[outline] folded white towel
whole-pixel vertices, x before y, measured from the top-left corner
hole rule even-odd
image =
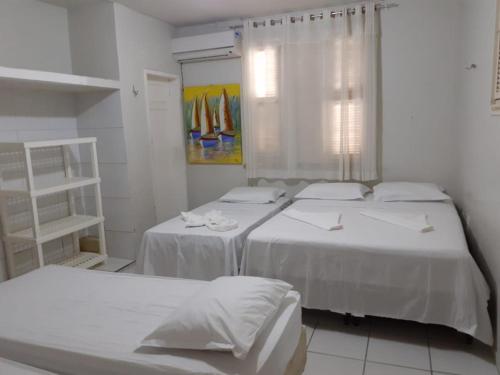
[[[213,210],[208,212],[203,215],[199,215],[189,212],[181,212],[182,219],[185,221],[187,228],[194,227],[200,227],[205,226],[209,229],[214,231],[223,232],[232,230],[238,228],[239,224],[236,220],[223,216],[221,211]]]
[[[290,208],[282,212],[287,216],[293,219],[307,223],[317,227],[328,231],[342,229],[342,225],[340,223],[341,218],[341,214],[336,212],[314,211],[309,211],[301,210],[294,208]]]
[[[433,226],[429,224],[426,213],[408,212],[398,212],[379,209],[381,210],[365,210],[360,212],[360,214],[371,218],[389,223],[400,226],[419,232],[425,233],[434,230]]]
[[[182,220],[186,223],[186,227],[200,227],[205,226],[206,221],[204,216],[194,214],[190,212],[181,212]]]
[[[205,214],[206,224],[205,224],[210,230],[217,231],[221,232],[228,231],[238,228],[238,222],[234,219],[228,218],[222,215],[222,211],[213,210]]]

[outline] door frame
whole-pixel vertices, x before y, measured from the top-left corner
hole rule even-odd
[[[174,99],[178,104],[171,108],[177,108],[176,113],[176,119],[174,120],[181,128],[184,135],[183,122],[182,97],[180,77],[177,75],[148,69],[144,69],[144,95],[146,114],[146,118],[149,144],[152,145],[153,140],[152,137],[152,129],[150,113],[150,108],[148,82],[156,80],[164,82],[173,85],[173,89],[175,93]],[[154,158],[153,148],[150,146],[150,162],[153,181],[153,192],[155,195],[153,199],[155,210],[156,223],[159,223],[159,219],[157,209],[157,197],[155,177],[155,171],[153,170]],[[183,137],[182,142],[182,146],[185,156],[185,143]],[[186,210],[188,205],[187,198],[186,199]],[[186,181],[187,179],[187,169],[186,171]]]

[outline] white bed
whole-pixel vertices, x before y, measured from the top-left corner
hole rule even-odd
[[[261,204],[243,203],[229,203],[214,201],[199,207],[191,212],[201,215],[212,210],[220,210],[224,216],[238,220],[239,228],[225,232],[215,232],[205,227],[193,228],[186,228],[184,222],[181,217],[177,217],[156,226],[145,232],[137,260],[137,272],[142,274],[185,278],[203,280],[212,280],[220,276],[237,275],[246,238],[251,231],[274,215],[290,203],[288,198],[279,198],[276,203]]]
[[[238,360],[230,353],[149,348],[140,347],[141,340],[160,324],[172,310],[206,283],[202,281],[149,277],[137,275],[117,274],[66,268],[58,266],[49,266],[12,280],[0,284],[0,299],[2,306],[0,317],[0,356],[6,358],[60,374],[126,375],[211,374],[257,374],[266,375],[283,374],[291,360],[301,338],[301,318],[300,297],[297,292],[289,292],[276,316],[259,337],[245,360]]]
[[[243,257],[241,274],[281,279],[290,283],[301,293],[303,306],[360,316],[370,315],[446,325],[468,334],[487,344],[492,344],[492,330],[487,308],[490,291],[481,273],[469,252],[459,217],[452,202],[420,203],[405,202],[389,203],[369,201],[333,201],[299,200],[290,207],[311,211],[333,211],[342,213],[343,230],[327,231],[288,217],[282,213],[271,219],[255,230],[248,236]],[[360,211],[367,208],[386,209],[426,213],[435,230],[428,233],[422,233],[360,215]]]
[[[5,375],[55,375],[55,374],[29,366],[12,361],[4,359],[5,358],[0,358],[0,374]]]

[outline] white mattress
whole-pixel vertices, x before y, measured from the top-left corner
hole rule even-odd
[[[242,252],[247,235],[256,227],[277,213],[291,201],[286,198],[281,198],[274,204],[257,204],[227,203],[216,201],[203,205],[192,211],[198,214],[203,214],[211,210],[219,210],[226,216],[237,220],[240,225],[237,229],[225,232],[214,232],[205,227],[195,228],[185,228],[185,224],[181,218],[177,217],[156,226],[145,232],[137,260],[137,272],[142,274],[185,278],[203,280],[212,280],[220,276],[229,275],[237,275],[241,260]]]
[[[469,252],[459,217],[452,202],[424,203],[399,202],[395,203],[384,203],[372,201],[341,202],[333,201],[299,200],[290,207],[341,212],[344,229],[336,231],[326,231],[288,217],[282,213],[271,219],[255,230],[248,236],[241,270],[242,274],[282,279],[292,284],[301,294],[303,306],[362,316],[371,315],[446,325],[473,336],[488,344],[492,344],[493,338],[487,307],[490,291],[481,273]],[[360,215],[359,211],[366,207],[426,213],[435,230],[428,233],[422,233]]]
[[[275,319],[267,327],[255,344],[245,361],[237,360],[231,353],[143,348],[139,346],[142,339],[161,323],[172,310],[206,283],[202,281],[174,279],[73,269],[59,266],[49,266],[12,280],[0,284],[1,313],[0,318],[0,356],[15,361],[60,374],[124,375],[213,374],[252,374],[271,375],[283,373],[295,350],[300,338],[301,324],[300,296],[295,291],[288,294]]]
[[[55,374],[42,370],[38,369],[22,364],[2,358],[0,358],[0,374],[5,375],[53,375]]]

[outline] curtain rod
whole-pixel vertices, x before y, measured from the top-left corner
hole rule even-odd
[[[377,10],[394,8],[399,6],[399,3],[391,2],[393,3],[387,3],[382,1],[375,4],[375,9]],[[338,15],[342,16],[345,10],[339,10],[330,12],[330,17],[334,17]],[[309,16],[311,20],[315,20],[316,18],[323,19],[323,13],[319,14],[312,14]],[[276,24],[282,24],[284,20],[280,19],[271,19],[270,24],[274,26]],[[354,14],[356,9],[352,5],[347,7],[347,11],[349,15]],[[303,21],[303,16],[292,16],[290,21],[294,24],[297,19]],[[253,23],[254,27],[258,27],[260,25],[265,26],[265,21],[256,22]],[[236,29],[243,28],[243,25],[235,25],[228,28],[232,29]],[[367,6],[362,6],[362,11],[364,12]]]

